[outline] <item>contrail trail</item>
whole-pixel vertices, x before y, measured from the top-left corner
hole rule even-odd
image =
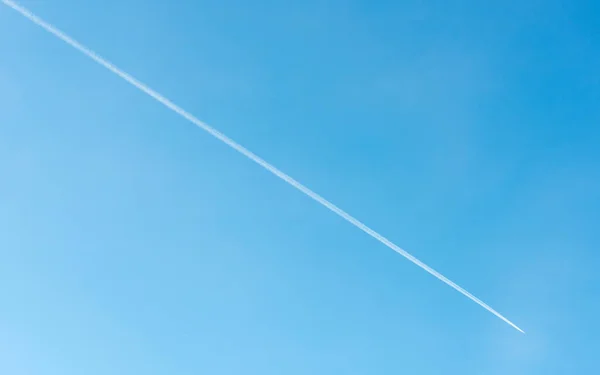
[[[465,296],[522,333],[526,333],[509,320],[485,303],[461,287],[395,244],[338,207],[250,151],[225,135],[197,118],[147,86],[98,55],[94,52],[43,20],[24,7],[10,0],[1,0],[3,4],[11,8],[42,28],[112,72],[165,106],[224,143],[256,163],[298,190],[391,249],[398,253]]]

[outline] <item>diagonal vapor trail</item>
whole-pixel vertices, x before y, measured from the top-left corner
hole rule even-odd
[[[212,127],[197,118],[147,86],[64,33],[12,0],[0,0],[5,5],[16,11],[26,18],[112,72],[165,106],[224,143],[256,163],[348,222],[404,257],[435,277],[448,285],[488,311],[520,332],[525,334],[523,330],[485,303],[464,289],[389,240],[338,207],[244,147]]]

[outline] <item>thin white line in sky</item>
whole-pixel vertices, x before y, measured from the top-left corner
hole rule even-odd
[[[224,143],[256,163],[339,216],[345,220],[391,249],[398,253],[476,303],[520,332],[525,334],[523,330],[485,303],[452,281],[419,260],[409,253],[358,220],[272,165],[222,133],[198,119],[163,96],[109,62],[75,40],[15,2],[10,0],[0,0],[6,5],[85,55],[112,72],[165,106]]]

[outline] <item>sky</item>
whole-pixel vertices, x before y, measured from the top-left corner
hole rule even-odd
[[[592,373],[597,367],[600,303],[600,149],[600,4],[593,1],[313,1],[293,2],[90,0],[23,0],[21,4],[383,234],[505,315],[526,331],[524,335],[131,86],[4,5],[0,7],[0,373],[17,374],[332,374],[537,374]]]

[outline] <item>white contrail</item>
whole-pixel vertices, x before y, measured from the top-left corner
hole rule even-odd
[[[335,205],[300,183],[228,137],[212,127],[198,119],[166,98],[134,78],[56,28],[43,20],[25,8],[10,0],[0,0],[6,5],[90,58],[178,114],[208,133],[242,154],[322,205],[342,218],[423,269],[470,299],[520,332],[525,332],[498,312],[476,297],[438,272],[422,262],[410,254]]]

